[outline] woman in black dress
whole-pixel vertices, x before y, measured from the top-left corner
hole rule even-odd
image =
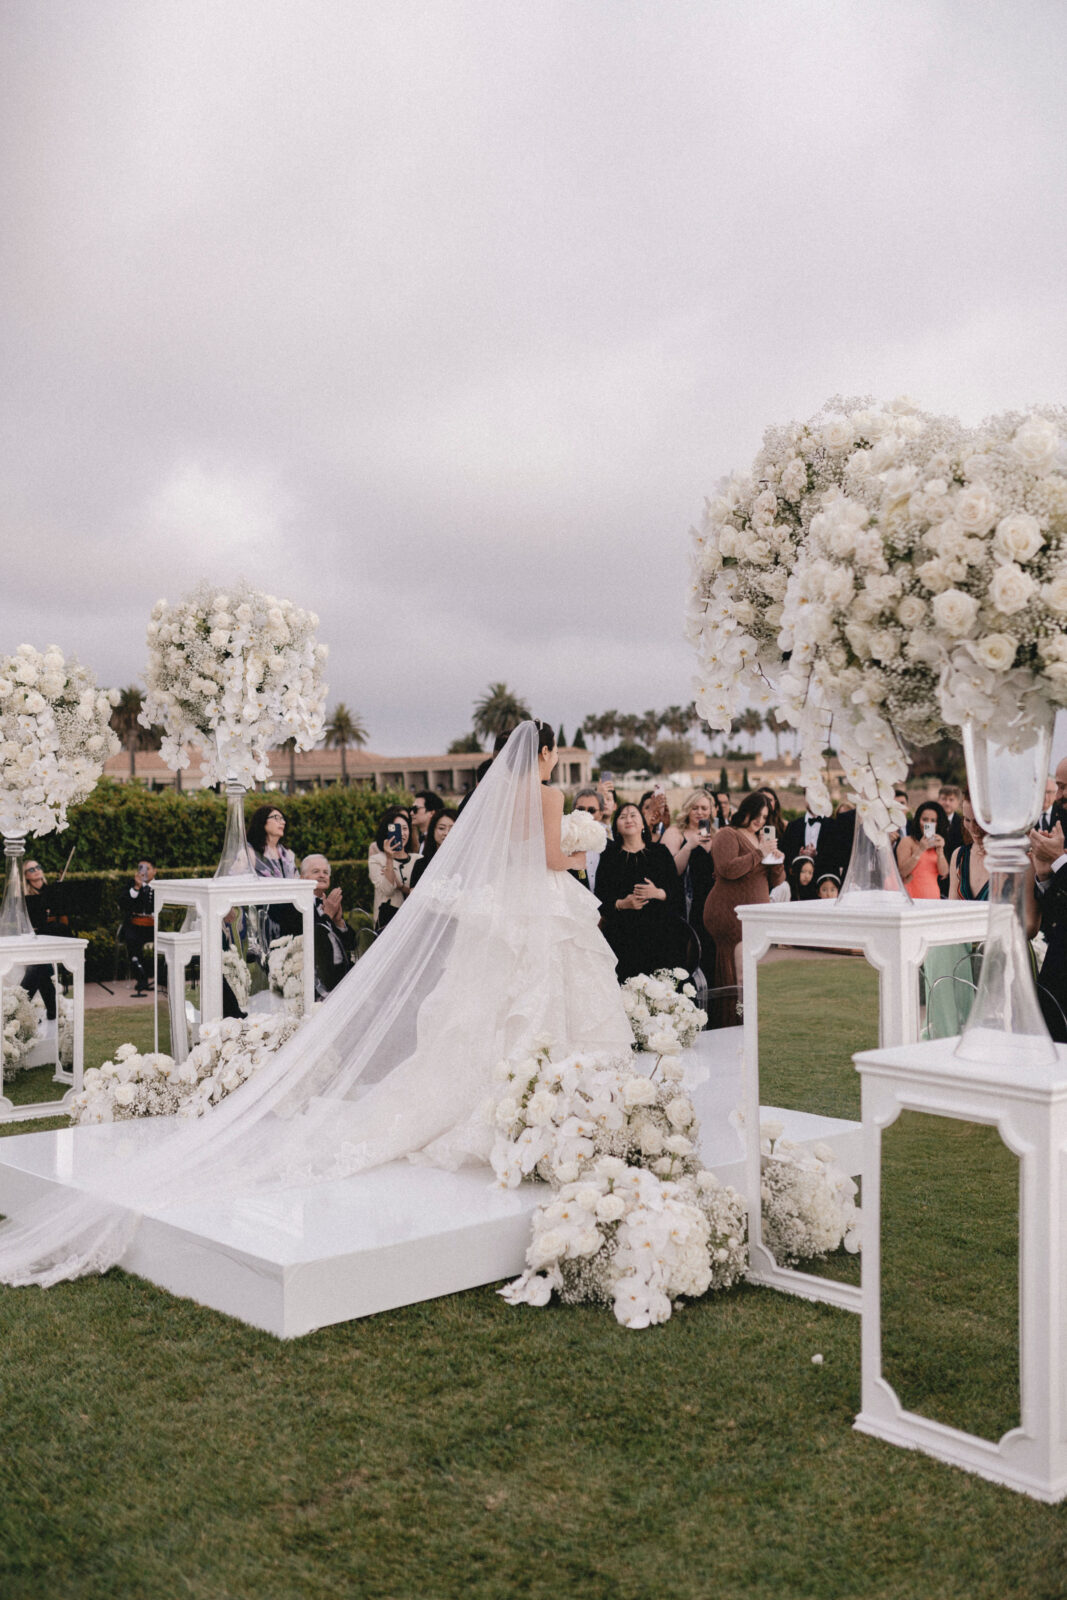
[[[596,878],[596,893],[602,908],[602,931],[616,955],[616,970],[620,982],[640,973],[651,973],[660,968],[682,966],[692,971],[695,942],[685,921],[681,881],[669,849],[653,841],[639,807],[626,802],[616,812],[612,827],[613,839],[601,856]]]

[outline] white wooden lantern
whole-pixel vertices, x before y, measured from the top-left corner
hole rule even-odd
[[[3,1064],[0,1058],[0,1122],[20,1121],[65,1114],[72,1098],[82,1090],[84,1065],[84,970],[87,941],[79,938],[27,935],[0,939],[0,1005],[4,987],[18,984],[28,966],[50,964],[64,966],[71,974],[73,986],[73,1047],[72,1064],[69,1070],[62,1068],[58,1059],[58,1026],[54,1052],[48,1048],[44,1057],[55,1061],[54,1082],[69,1085],[67,1093],[57,1100],[36,1102],[28,1105],[14,1105],[3,1092]]]

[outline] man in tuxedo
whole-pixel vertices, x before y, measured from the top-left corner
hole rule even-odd
[[[799,857],[815,858],[824,824],[829,821],[806,810],[803,815],[787,824],[784,832],[782,848],[787,868]]]
[[[315,991],[317,999],[324,999],[341,981],[353,964],[355,936],[345,921],[341,904],[341,888],[330,889],[331,867],[325,856],[314,854],[303,858],[300,871],[301,878],[311,879],[315,884],[314,927],[315,955]]]
[[[942,785],[938,792],[938,800],[945,812],[948,819],[948,832],[944,845],[946,859],[950,862],[955,851],[966,842],[963,832],[963,821],[961,812],[962,798],[962,791],[957,785]]]
[[[1043,1013],[1053,1039],[1067,1043],[1067,848],[1064,841],[1067,828],[1067,757],[1056,766],[1054,777],[1055,795],[1050,811],[1050,827],[1030,832],[1031,854],[1035,869],[1035,886],[1041,913],[1041,924],[1047,947],[1039,978]]]
[[[573,809],[585,811],[597,821],[604,822],[601,796],[596,789],[587,788],[577,791]],[[594,893],[595,879],[600,857],[600,852],[586,851],[586,868],[584,873],[572,872],[575,877]]]
[[[823,820],[815,856],[815,881],[831,872],[843,883],[850,862],[855,834],[856,812],[851,802],[840,802],[835,816]]]

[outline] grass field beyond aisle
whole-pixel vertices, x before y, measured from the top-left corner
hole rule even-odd
[[[0,1382],[6,1442],[0,1462],[0,1593],[4,1600],[185,1600],[451,1599],[608,1600],[1003,1600],[1052,1600],[1065,1594],[1067,1509],[1047,1507],[852,1432],[859,1401],[859,1319],[746,1286],[686,1307],[661,1328],[629,1334],[600,1309],[509,1309],[489,1288],[340,1326],[285,1344],[118,1272],[49,1290],[0,1290]],[[997,1420],[1005,1402],[998,1372],[1015,1309],[1002,1307],[1013,1226],[1012,1173],[961,1123],[947,1151],[922,1118],[894,1151],[894,1235],[901,1269],[896,1301],[922,1320],[902,1334],[902,1379],[927,1389],[929,1401]],[[815,1053],[833,1089],[825,1044],[829,999],[867,981],[859,964],[825,962],[777,968],[775,999],[795,1017],[823,1016],[823,1044]],[[957,1305],[944,1240],[980,1273]],[[850,1092],[849,1065],[837,1066],[840,1093]]]

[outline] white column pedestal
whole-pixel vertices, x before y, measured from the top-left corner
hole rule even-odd
[[[919,970],[930,947],[941,945],[984,940],[988,929],[988,906],[985,902],[957,901],[902,902],[891,896],[863,895],[828,901],[769,903],[738,906],[743,932],[744,1111],[746,1152],[746,1192],[749,1210],[750,1281],[859,1312],[862,1292],[856,1286],[778,1266],[762,1239],[758,1001],[759,962],[773,944],[860,951],[879,973],[879,1041],[882,1046],[915,1042],[919,1037]],[[866,1177],[860,1209],[866,1212]]]
[[[1067,1267],[1063,1207],[1067,1161],[1067,1046],[1057,1045],[1057,1063],[1037,1067],[1012,1059],[1008,1035],[1004,1058],[995,1066],[957,1059],[954,1038],[862,1053],[854,1059],[862,1076],[864,1143],[862,1335],[862,1407],[854,1426],[859,1430],[930,1455],[1050,1503],[1067,1498]],[[881,1133],[905,1109],[991,1125],[1020,1160],[1019,1308],[1021,1424],[994,1443],[905,1410],[881,1371]]]
[[[159,939],[177,937],[159,934],[159,915],[165,904],[197,908],[199,927],[195,934],[179,936],[196,938],[200,960],[201,1023],[220,1019],[222,1015],[222,989],[223,919],[233,907],[290,903],[301,911],[304,948],[304,1013],[310,1012],[314,1004],[314,883],[309,879],[283,879],[233,876],[224,878],[153,880],[156,947],[159,951]],[[156,1014],[155,1047],[158,1051],[158,1008]],[[184,1022],[184,985],[182,981],[182,1016]],[[169,1001],[173,1028],[173,1002]]]
[[[27,1105],[14,1105],[3,1092],[3,1064],[0,1058],[0,1122],[22,1121],[65,1114],[73,1097],[82,1091],[84,1070],[84,970],[87,939],[29,935],[17,937],[0,938],[0,1005],[5,985],[16,984],[27,966],[50,964],[65,966],[73,979],[73,1050],[72,1065],[69,1071],[60,1066],[58,1056],[58,1016],[56,1032],[54,1081],[71,1085],[59,1100],[35,1102]]]

